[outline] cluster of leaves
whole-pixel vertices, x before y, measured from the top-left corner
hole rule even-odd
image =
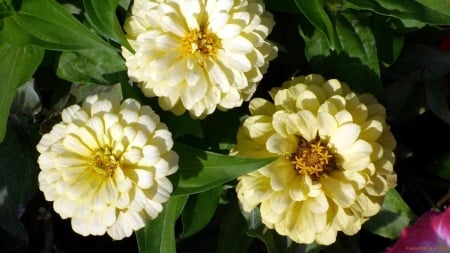
[[[277,23],[270,38],[279,47],[279,57],[273,61],[255,96],[267,96],[267,90],[298,74],[317,73],[347,82],[356,91],[373,93],[387,108],[390,123],[398,142],[397,158],[398,188],[388,193],[382,211],[365,224],[363,231],[352,237],[339,235],[337,243],[328,247],[295,244],[263,226],[257,210],[243,216],[237,203],[233,188],[235,178],[269,163],[272,159],[256,160],[231,157],[226,155],[235,142],[236,131],[242,116],[246,114],[245,106],[226,112],[217,112],[201,121],[192,120],[188,115],[178,117],[159,109],[155,100],[143,97],[140,91],[128,82],[124,61],[120,54],[120,47],[130,48],[121,29],[131,2],[127,0],[69,0],[57,2],[53,0],[0,0],[0,74],[2,78],[0,97],[0,162],[4,165],[0,170],[0,233],[15,240],[0,240],[1,250],[36,247],[45,252],[56,247],[69,251],[64,242],[81,240],[75,239],[64,240],[51,233],[59,227],[50,222],[51,205],[45,202],[37,186],[36,144],[42,133],[47,132],[58,119],[60,111],[68,105],[82,101],[88,95],[103,90],[122,93],[124,97],[133,97],[153,107],[167,124],[177,143],[174,150],[180,155],[180,171],[171,178],[175,187],[173,195],[158,218],[136,233],[139,252],[188,252],[192,251],[225,252],[373,252],[380,251],[398,237],[402,229],[430,207],[438,208],[447,203],[440,198],[450,187],[450,147],[436,144],[441,140],[449,140],[450,113],[448,104],[449,94],[450,53],[436,46],[450,34],[450,4],[445,0],[316,0],[265,0],[266,8],[272,12]],[[383,242],[378,249],[369,248],[363,242],[375,239]],[[54,216],[53,221],[67,229],[71,227]],[[106,244],[113,244],[118,242],[101,241]]]

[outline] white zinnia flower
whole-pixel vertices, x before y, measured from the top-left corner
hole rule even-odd
[[[64,218],[70,218],[73,230],[82,235],[102,235],[106,232],[114,239],[118,240],[131,235],[133,231],[144,227],[147,220],[155,218],[162,210],[162,203],[167,201],[172,191],[172,185],[167,176],[174,173],[178,168],[178,155],[172,150],[173,142],[171,134],[149,106],[141,106],[139,102],[133,99],[127,99],[120,104],[120,98],[103,94],[88,97],[81,106],[72,105],[62,111],[62,122],[56,124],[50,132],[44,135],[36,147],[40,154],[38,161],[41,170],[39,174],[39,186],[48,201],[53,201],[54,210]]]
[[[259,98],[253,99],[250,103],[251,116],[246,119],[238,131],[237,142],[234,154],[249,157],[279,157],[274,162],[256,171],[240,177],[236,189],[244,210],[248,212],[259,206],[263,223],[267,226],[299,243],[310,243],[314,242],[327,245],[335,242],[338,230],[350,236],[358,232],[364,222],[379,211],[388,189],[395,186],[396,176],[393,167],[395,157],[393,152],[396,142],[385,120],[386,116],[384,107],[370,94],[359,95],[351,91],[347,85],[335,79],[325,80],[320,74],[298,77],[284,83],[282,87],[274,89],[271,93],[274,103]]]
[[[249,100],[255,91],[257,85],[268,67],[268,61],[276,57],[276,47],[266,39],[274,24],[271,13],[266,12],[262,0],[136,0],[133,5],[130,16],[124,27],[129,42],[135,50],[134,54],[123,48],[122,52],[128,68],[128,74],[132,80],[138,82],[145,95],[150,96],[158,96],[161,107],[180,115],[187,110],[194,118],[201,118],[213,112],[217,108],[224,110],[240,106],[243,100]]]

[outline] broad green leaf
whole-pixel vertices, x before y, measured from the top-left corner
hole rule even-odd
[[[326,36],[328,42],[331,49],[335,49],[335,36],[333,26],[331,21],[329,17],[324,9],[323,5],[321,5],[319,1],[303,0],[294,0],[297,6],[300,11],[309,21],[313,25]]]
[[[138,244],[139,252],[142,253],[176,253],[175,228],[175,223],[182,211],[188,198],[188,195],[181,195],[179,196],[173,196],[163,205],[163,209],[161,213],[159,213],[156,219],[148,221],[145,227],[135,233]]]
[[[188,194],[202,192],[217,187],[242,175],[260,168],[275,160],[275,158],[256,159],[244,158],[218,154],[201,150],[179,143],[174,146],[174,149],[179,156],[179,169],[176,174],[172,176],[172,180],[174,183],[174,190],[173,194]]]
[[[252,237],[247,236],[247,228],[245,219],[242,216],[235,202],[227,207],[229,207],[223,217],[220,227],[218,246],[217,253],[245,253],[249,252],[249,248],[253,240]]]
[[[58,77],[73,82],[93,84],[114,84],[120,81],[119,76],[120,78],[119,72],[125,71],[126,67],[123,60],[116,50],[106,47],[102,49],[92,49],[64,52],[62,53],[58,62],[57,73]]]
[[[342,13],[336,17],[335,23],[337,39],[335,51],[326,46],[326,37],[316,30],[312,33],[307,32],[301,26],[299,31],[305,41],[305,54],[311,66],[315,72],[320,73],[328,77],[336,78],[347,83],[354,89],[359,92],[369,92],[380,98],[384,95],[380,77],[379,63],[375,44],[375,39],[370,26],[370,22],[363,17],[355,13],[346,12],[348,13]]]
[[[12,102],[17,88],[27,82],[36,70],[42,60],[44,54],[44,50],[33,46],[15,46],[8,44],[0,44],[0,75],[2,78],[2,82],[0,86],[2,90],[0,93],[0,142],[3,140],[6,129],[6,124]]]
[[[23,38],[27,38],[29,43],[48,49],[58,50],[100,49],[109,46],[102,39],[83,25],[74,17],[60,4],[53,0],[23,0],[20,10],[13,15],[5,19],[5,22],[12,22],[17,29],[15,33],[24,33]],[[2,36],[2,42],[9,39]]]
[[[385,19],[378,16],[374,17],[373,32],[376,44],[377,52],[380,63],[383,67],[387,67],[394,63],[400,55],[405,40],[403,35],[393,32],[388,26]]]
[[[0,1],[0,19],[2,19],[9,16],[13,15],[15,11],[14,10],[6,1],[2,1],[1,3]]]
[[[27,240],[28,236],[25,228],[20,219],[25,209],[26,204],[33,196],[37,188],[37,173],[36,154],[34,146],[32,142],[33,126],[25,117],[20,117],[14,114],[10,118],[6,136],[4,140],[0,145],[0,163],[4,165],[0,167],[0,226],[5,230],[15,237],[21,240]]]
[[[183,232],[181,237],[188,237],[196,233],[206,226],[210,221],[214,215],[216,210],[218,206],[220,197],[223,191],[223,187],[219,185],[219,187],[203,192],[196,194],[190,195],[185,207],[181,216],[183,225]]]
[[[379,0],[375,1],[371,0],[347,0],[343,2],[343,8],[350,8],[360,10],[370,10],[376,13],[383,15],[396,17],[401,19],[412,20],[416,20],[425,23],[437,25],[446,25],[450,24],[450,6],[447,0],[411,0],[407,1],[399,0]]]
[[[119,0],[105,0],[101,1],[95,0],[83,0],[83,4],[85,8],[86,14],[86,18],[93,28],[103,36],[116,42],[127,48],[128,50],[133,51],[131,47],[125,37],[116,15],[116,9],[119,3]]]
[[[375,38],[369,24],[363,17],[353,13],[343,13],[337,17],[336,24],[336,31],[341,50],[340,54],[344,54],[349,57],[348,61],[344,61],[335,64],[339,64],[346,63],[346,70],[344,71],[346,79],[358,90],[366,92],[370,92],[374,94],[378,97],[382,96],[382,86],[380,76],[380,71],[376,45],[374,46]],[[350,69],[353,71],[348,71]]]
[[[395,189],[390,189],[385,197],[383,205],[380,212],[376,215],[369,219],[363,226],[364,228],[373,233],[380,236],[392,239],[396,239],[400,234],[403,228],[409,225],[416,217],[415,215]]]

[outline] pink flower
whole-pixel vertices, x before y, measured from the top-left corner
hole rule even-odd
[[[397,242],[384,253],[401,253],[406,252],[423,253],[428,252],[426,253],[450,252],[450,207],[443,212],[439,212],[432,210],[425,213],[416,221],[414,225],[404,228]]]

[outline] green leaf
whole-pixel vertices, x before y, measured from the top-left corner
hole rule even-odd
[[[371,0],[346,0],[343,4],[343,8],[350,8],[360,10],[370,10],[381,15],[392,16],[402,19],[410,20],[414,20],[425,23],[437,25],[446,25],[450,24],[450,6],[447,0],[411,0],[407,1],[399,0],[379,0],[375,1]]]
[[[109,47],[102,39],[83,25],[74,17],[60,4],[53,0],[23,0],[21,9],[12,16],[5,19],[5,22],[11,22],[15,24],[9,24],[17,28],[15,33],[21,34],[22,43],[26,41],[29,43],[48,49],[59,50],[102,49],[100,48]],[[14,42],[6,36],[2,36],[0,41],[5,41]]]
[[[36,163],[36,154],[32,140],[32,123],[27,121],[25,117],[19,117],[16,115],[12,115],[9,122],[6,136],[3,143],[0,144],[0,163],[7,166],[1,166],[0,171],[0,226],[5,230],[15,237],[21,240],[27,240],[28,236],[25,228],[20,219],[25,209],[26,204],[32,197],[37,189],[37,173],[38,169]]]
[[[383,18],[376,16],[374,19],[373,32],[376,44],[377,52],[379,60],[383,67],[388,67],[396,61],[400,54],[403,47],[404,41],[404,36],[393,32],[388,26]]]
[[[2,78],[0,97],[0,142],[3,141],[6,129],[6,123],[9,113],[11,104],[13,100],[16,89],[30,79],[33,74],[36,70],[43,58],[44,50],[33,46],[16,46],[8,44],[0,44],[0,75]]]
[[[119,3],[119,0],[105,0],[101,1],[95,0],[83,0],[83,4],[85,8],[87,20],[96,31],[106,38],[110,39],[126,47],[128,50],[133,51],[132,47],[129,44],[125,37],[120,24],[118,20],[115,12],[117,7]]]
[[[242,175],[260,168],[275,160],[275,158],[256,159],[244,158],[218,154],[194,148],[177,142],[174,149],[179,156],[179,169],[176,174],[172,176],[172,180],[174,183],[174,190],[173,194],[188,194],[202,192],[217,187]]]
[[[331,20],[322,6],[319,1],[303,0],[294,0],[297,6],[300,11],[308,20],[312,24],[322,33],[326,36],[330,48],[333,49],[335,48],[335,36],[334,31]]]
[[[190,195],[187,203],[184,209],[182,214],[183,232],[181,236],[182,238],[188,237],[196,233],[206,226],[210,221],[214,215],[219,203],[220,197],[223,191],[223,187],[220,186],[211,190],[192,195]]]
[[[372,93],[379,98],[383,98],[383,89],[380,77],[380,71],[377,50],[374,44],[375,39],[370,26],[370,20],[366,20],[366,17],[353,13],[348,12],[337,15],[335,23],[337,39],[336,46],[336,50],[331,50],[326,44],[326,38],[317,30],[312,33],[307,32],[301,26],[300,33],[305,41],[305,54],[311,66],[315,72],[320,73],[331,78],[336,78],[347,83],[354,89],[359,92],[368,92]]]
[[[416,217],[416,216],[404,201],[395,189],[390,189],[385,197],[383,205],[380,212],[376,215],[368,220],[363,226],[364,228],[373,233],[380,236],[392,239],[398,238],[403,228],[409,225]]]
[[[15,11],[14,10],[6,1],[2,1],[1,3],[0,1],[0,19],[2,19],[9,16],[13,15]]]
[[[176,253],[175,230],[175,223],[182,211],[188,198],[188,195],[182,195],[178,196],[173,196],[163,205],[163,209],[156,219],[148,221],[144,228],[136,232],[136,237],[140,253]]]
[[[245,219],[242,216],[235,202],[230,205],[227,211],[224,215],[220,227],[218,246],[217,253],[245,253],[249,252],[249,248],[254,238],[247,236],[247,228]]]
[[[110,48],[106,47],[100,50],[96,49],[92,49],[66,52],[62,53],[58,62],[57,73],[58,77],[73,82],[93,84],[114,84],[119,82],[119,72],[127,70],[126,69],[123,58],[119,55],[117,51]]]

